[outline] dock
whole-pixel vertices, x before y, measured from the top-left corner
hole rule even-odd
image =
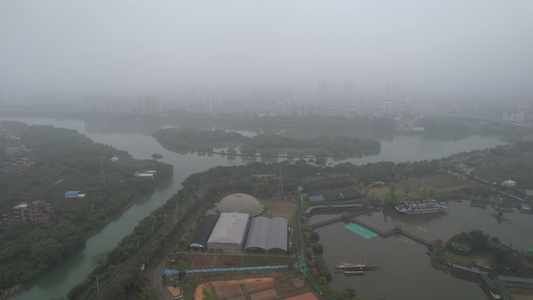
[[[308,230],[311,231],[317,228],[321,227],[338,222],[342,221],[346,221],[354,223],[371,231],[383,238],[386,238],[392,235],[396,234],[400,234],[405,236],[430,248],[436,247],[441,245],[444,243],[441,239],[437,239],[432,241],[428,241],[411,233],[404,231],[401,225],[395,225],[391,230],[384,232],[379,229],[369,225],[354,217],[364,214],[368,212],[368,210],[364,210],[354,213],[350,213],[346,212],[342,214],[342,216],[333,218],[331,219],[314,224],[308,226]]]
[[[359,211],[354,213],[344,212],[341,216],[324,221],[314,224],[308,226],[308,230],[311,231],[317,228],[332,224],[337,222],[344,221],[352,222],[351,217],[357,216],[368,213],[368,210],[364,209],[366,210]]]

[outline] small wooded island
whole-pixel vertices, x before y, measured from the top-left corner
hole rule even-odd
[[[157,130],[153,135],[160,144],[172,151],[181,152],[186,151],[224,154],[239,156],[284,157],[307,157],[338,158],[357,157],[380,153],[380,144],[377,140],[345,137],[340,136],[328,137],[324,136],[310,139],[297,139],[275,134],[259,134],[252,137],[243,136],[239,133],[220,130],[207,131],[189,127],[169,128]]]

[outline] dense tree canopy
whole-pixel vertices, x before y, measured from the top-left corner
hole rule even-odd
[[[24,147],[31,152],[32,165],[16,173],[0,173],[0,206],[9,214],[14,206],[22,202],[41,200],[51,204],[55,211],[53,221],[47,224],[38,224],[16,223],[11,220],[1,220],[0,235],[0,289],[4,289],[14,284],[28,282],[39,276],[45,269],[62,260],[83,245],[88,235],[103,224],[111,217],[145,193],[151,191],[157,183],[171,176],[173,167],[151,160],[142,161],[133,159],[127,153],[102,144],[97,144],[75,131],[47,126],[31,126],[17,122],[0,122],[0,129],[2,133],[19,137],[20,139],[0,139],[0,162],[11,159],[4,150],[9,147]],[[155,180],[134,176],[134,171],[143,171],[149,169],[157,171]],[[63,195],[70,190],[78,190],[87,196],[85,198],[69,199]],[[119,157],[119,161],[110,161],[113,156]]]
[[[154,137],[163,145],[174,151],[180,150],[207,152],[214,152],[213,147],[228,147],[232,150],[234,145],[238,145],[240,150],[240,155],[245,155],[250,156],[255,155],[259,151],[262,157],[266,157],[283,155],[298,156],[314,156],[324,159],[328,157],[355,157],[359,156],[379,153],[380,147],[379,142],[369,139],[364,139],[336,136],[331,137],[327,136],[323,136],[315,138],[300,139],[296,139],[276,134],[259,134],[252,137],[247,137],[235,132],[227,132],[220,130],[207,131],[194,128],[185,127],[180,129],[172,128],[162,129],[154,133]]]

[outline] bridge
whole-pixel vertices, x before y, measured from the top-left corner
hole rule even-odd
[[[317,228],[321,227],[338,222],[343,221],[348,221],[348,222],[352,221],[350,217],[357,216],[363,214],[365,214],[369,212],[369,210],[365,209],[361,211],[359,211],[354,213],[344,212],[341,216],[330,219],[314,224],[308,226],[308,231],[311,231]]]

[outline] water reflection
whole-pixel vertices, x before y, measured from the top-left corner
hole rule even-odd
[[[341,262],[356,262],[360,260],[380,266],[380,270],[363,277],[348,277],[333,273],[332,286],[339,290],[349,287],[354,288],[358,296],[365,299],[485,299],[485,294],[476,282],[466,281],[453,276],[441,269],[438,265],[432,264],[430,257],[426,255],[427,248],[421,244],[401,235],[393,235],[387,238],[375,237],[368,240],[346,229],[344,223],[339,222],[314,230],[319,233],[320,241],[324,248],[323,256],[330,271],[335,269],[335,265]],[[404,230],[429,241],[437,239],[448,240],[452,235],[477,229],[481,230],[493,237],[499,237],[503,244],[512,244],[515,249],[524,250],[533,244],[533,229],[530,225],[533,215],[513,213],[503,213],[502,218],[509,220],[501,223],[494,222],[498,213],[490,206],[484,210],[476,207],[471,207],[468,201],[458,202],[452,201],[447,203],[448,210],[446,214],[428,215],[401,215],[391,211],[376,212],[372,215],[363,215],[356,217],[367,224],[383,231],[389,230],[396,224],[401,225]],[[314,224],[340,215],[316,215],[310,218],[309,223]]]

